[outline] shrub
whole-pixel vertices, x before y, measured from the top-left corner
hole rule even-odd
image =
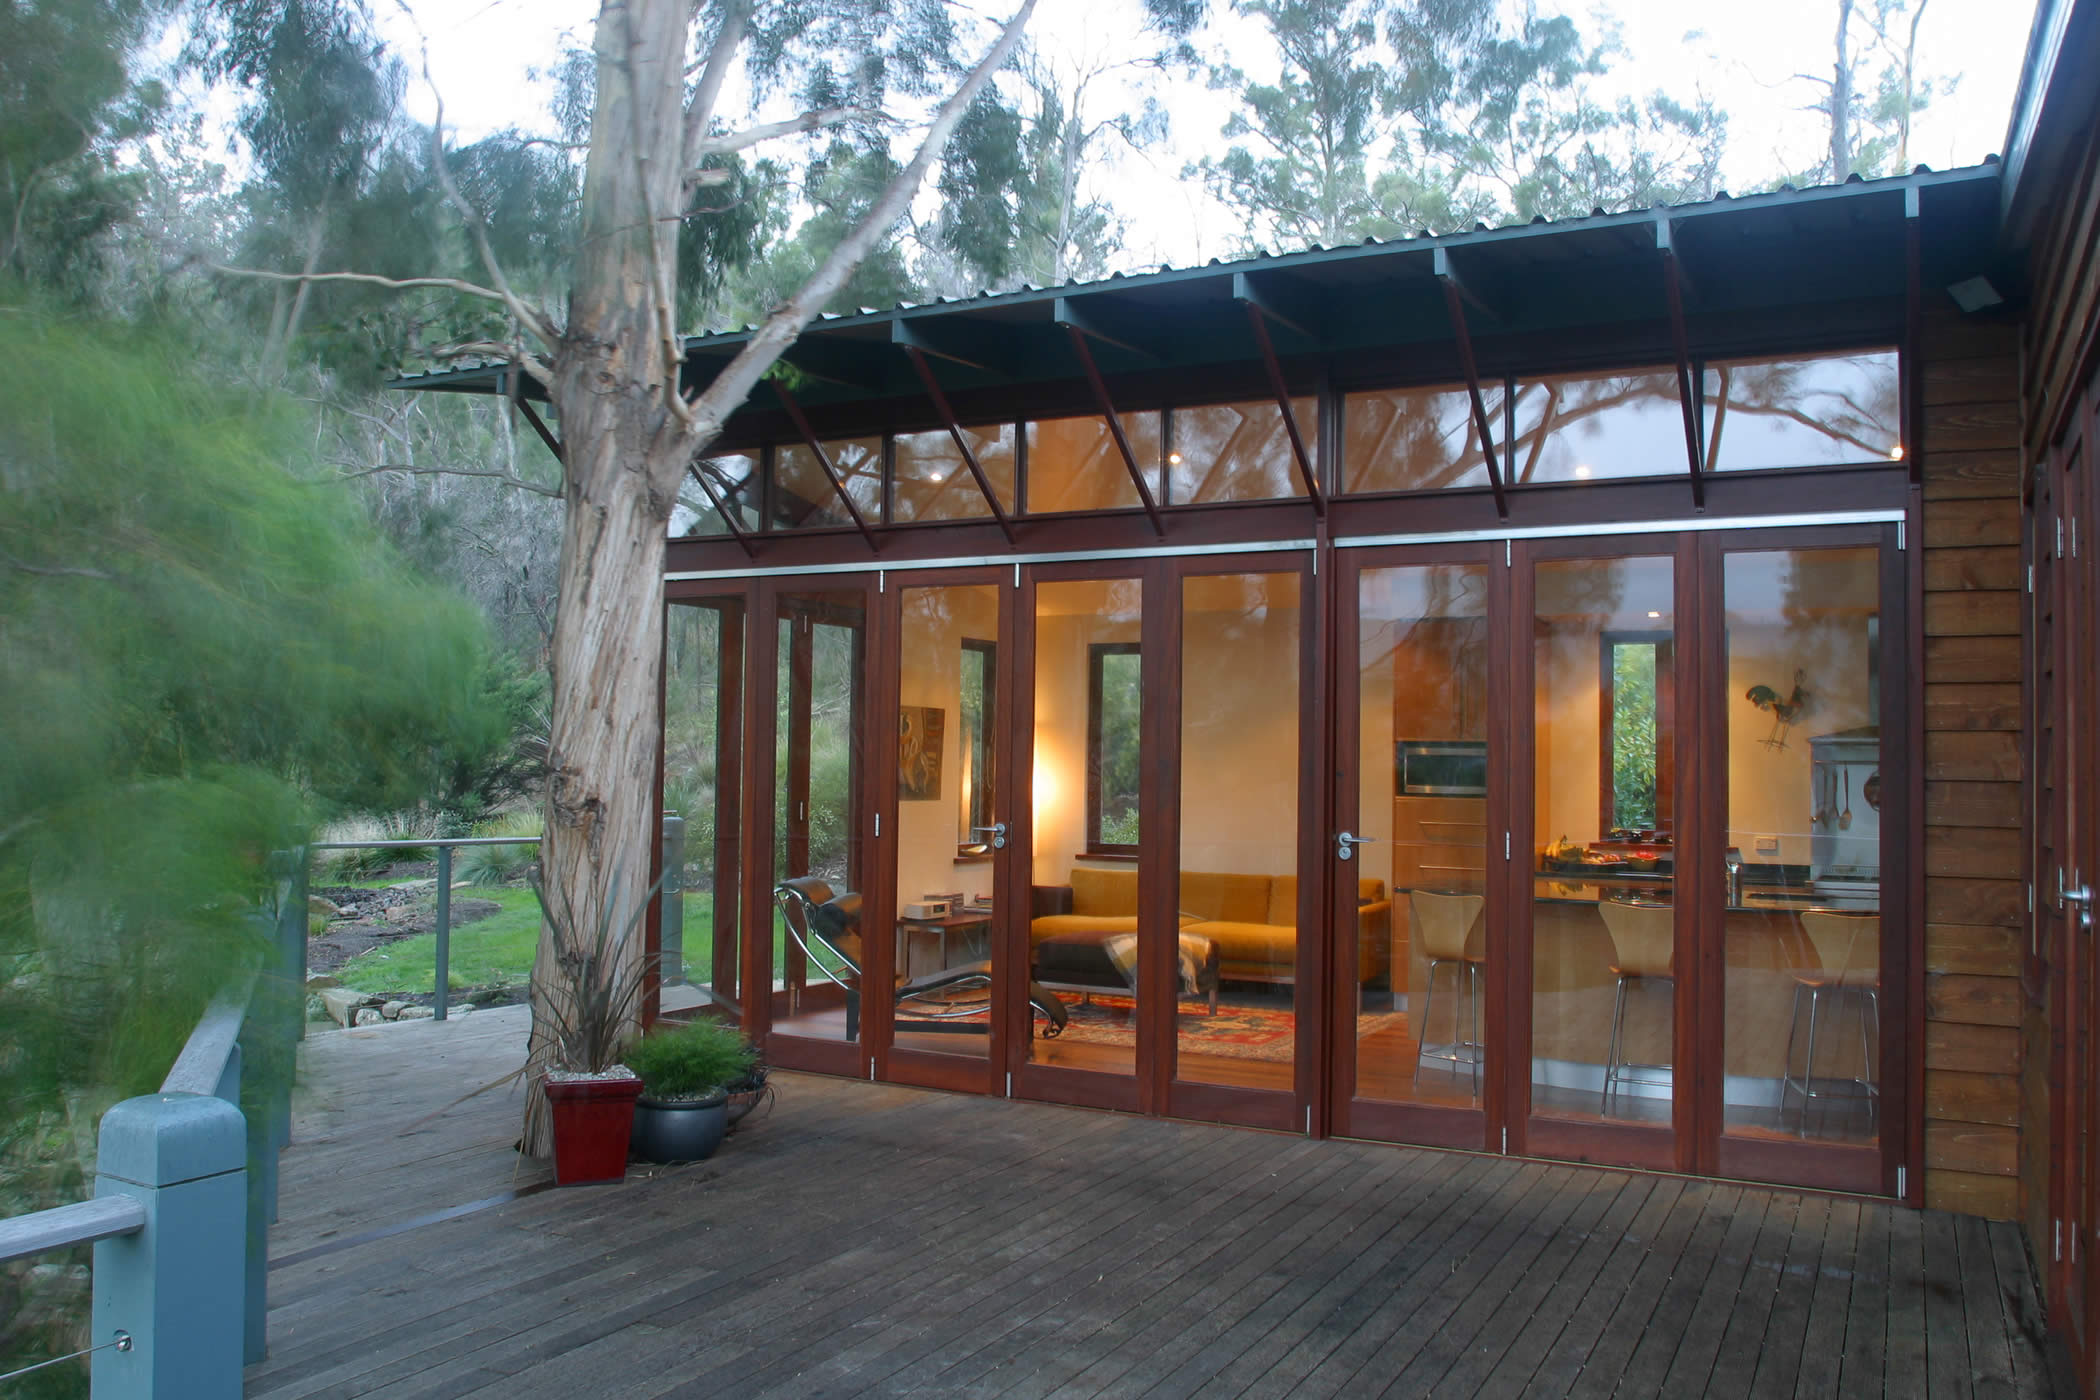
[[[428,840],[444,835],[442,818],[436,813],[414,809],[381,815],[354,816],[326,825],[316,839],[325,842]],[[339,882],[377,879],[395,864],[427,861],[434,857],[434,849],[420,846],[400,848],[369,848],[316,852],[317,871],[325,871],[328,878]]]
[[[653,1099],[703,1099],[749,1072],[755,1056],[737,1028],[726,1022],[704,1019],[686,1025],[660,1027],[637,1042],[625,1055],[625,1063],[642,1079],[644,1094]]]
[[[498,886],[523,878],[534,868],[539,848],[529,842],[510,845],[461,847],[455,852],[454,869],[455,879],[478,886]],[[544,818],[540,812],[514,812],[484,823],[474,829],[473,834],[478,837],[516,836],[538,836],[543,832]]]

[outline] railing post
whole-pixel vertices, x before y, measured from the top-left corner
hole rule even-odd
[[[166,1093],[126,1100],[109,1109],[100,1126],[96,1195],[128,1195],[142,1202],[147,1222],[138,1233],[101,1241],[94,1246],[92,1333],[98,1341],[124,1330],[133,1339],[129,1351],[98,1350],[91,1365],[95,1400],[167,1400],[176,1396],[233,1400],[241,1395],[245,1308],[236,1305],[244,1290],[247,1192],[245,1119],[237,1108],[218,1097]]]
[[[682,877],[686,821],[680,815],[667,811],[664,815],[661,835],[663,880],[660,895],[661,915],[659,923],[659,964],[662,982],[667,985],[683,984],[685,980],[682,955],[683,929]]]
[[[450,893],[452,881],[452,846],[440,844],[437,848],[437,885],[436,898],[434,1020],[448,1020],[449,974]]]

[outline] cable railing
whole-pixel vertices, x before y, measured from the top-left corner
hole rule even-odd
[[[94,1246],[89,1346],[1,1376],[0,1386],[31,1372],[85,1358],[90,1362],[93,1400],[213,1400],[240,1396],[243,1365],[263,1359],[266,1343],[268,1228],[277,1213],[277,1155],[289,1141],[291,1063],[302,1028],[307,902],[305,850],[284,853],[274,890],[275,908],[258,912],[270,936],[263,962],[239,970],[203,1012],[156,1094],[121,1101],[105,1113],[99,1126],[94,1198],[0,1221],[0,1263],[87,1244]]]

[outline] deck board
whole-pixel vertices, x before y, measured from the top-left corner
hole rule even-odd
[[[455,1022],[314,1033],[307,1041],[271,1254],[271,1355],[248,1373],[248,1395],[276,1400],[726,1396],[1213,1397],[1423,1395],[2048,1395],[2030,1266],[2014,1227],[1846,1198],[1157,1120],[783,1073],[778,1104],[703,1165],[634,1169],[618,1187],[549,1189],[545,1167],[515,1157],[519,1097],[500,1088],[454,1103],[466,1089],[500,1080],[521,1059],[525,1026],[518,1012],[482,1011]]]

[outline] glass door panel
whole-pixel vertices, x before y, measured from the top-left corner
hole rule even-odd
[[[1002,607],[1001,588],[988,583],[898,589],[899,719],[895,859],[897,917],[894,956],[898,980],[892,1049],[989,1061],[997,942],[992,936],[997,875],[1004,838],[1002,797],[996,750]]]
[[[1181,925],[1176,953],[1176,1078],[1186,1081],[1289,1093],[1296,1091],[1299,882],[1298,868],[1303,584],[1294,572],[1188,576],[1181,581],[1180,838],[1176,904]]]
[[[1719,698],[1725,709],[1727,798],[1725,907],[1723,1132],[1743,1136],[1873,1145],[1879,1134],[1882,755],[1880,721],[1880,561],[1878,548],[1869,547],[1733,551],[1722,556],[1726,683]]]
[[[1494,1054],[1485,1032],[1492,966],[1501,949],[1488,935],[1487,781],[1493,756],[1487,692],[1490,654],[1489,567],[1482,562],[1362,569],[1357,582],[1357,785],[1355,871],[1337,892],[1337,920],[1354,929],[1355,1098],[1387,1102],[1480,1108]]]
[[[1142,579],[1045,579],[1034,586],[1029,934],[1030,981],[1063,1000],[1070,1022],[1059,1037],[1030,1037],[1024,1062],[1131,1077],[1136,1071],[1139,1026],[1139,874],[1142,690]]]
[[[866,648],[866,596],[861,590],[779,593],[775,613],[776,670],[773,790],[775,903],[771,952],[773,1034],[836,1045],[858,1043],[862,1034],[862,978],[874,953],[861,922],[864,860],[860,789],[865,762],[863,731]]]
[[[1545,559],[1535,566],[1532,622],[1533,762],[1529,1111],[1537,1117],[1669,1127],[1673,1123],[1677,991],[1674,837],[1676,812],[1674,560],[1669,557]]]
[[[667,854],[674,868],[668,873],[659,939],[663,986],[660,1005],[667,1010],[715,1007],[740,1020],[738,942],[744,606],[741,600],[673,601],[666,609],[663,798]]]

